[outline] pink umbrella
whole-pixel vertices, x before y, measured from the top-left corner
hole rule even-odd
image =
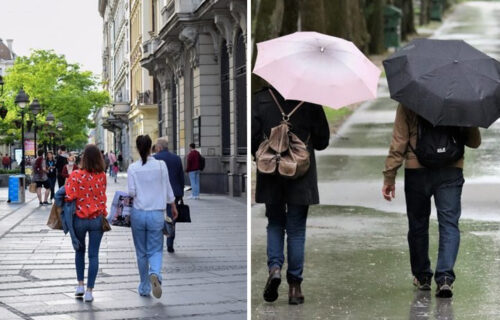
[[[352,42],[342,39],[314,32],[297,32],[289,35],[263,42],[257,44],[258,54],[253,72],[263,78],[279,91],[285,99],[304,101],[323,105],[334,108],[339,108],[353,103],[376,98],[378,82],[381,72]]]

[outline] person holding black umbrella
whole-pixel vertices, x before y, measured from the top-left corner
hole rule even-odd
[[[487,128],[500,117],[498,95],[499,83],[500,63],[462,41],[448,40],[416,39],[384,61],[391,97],[400,103],[397,109],[391,145],[385,162],[383,196],[388,202],[395,198],[395,179],[398,168],[405,162],[405,191],[407,212],[409,224],[408,240],[410,253],[411,270],[414,277],[414,285],[421,290],[430,290],[433,275],[437,284],[436,297],[451,298],[455,274],[453,269],[458,253],[460,240],[459,221],[461,213],[461,199],[463,184],[464,147],[478,148],[482,142],[479,127]],[[434,197],[439,226],[439,250],[435,273],[431,268],[429,256],[429,219],[431,211],[431,197]]]

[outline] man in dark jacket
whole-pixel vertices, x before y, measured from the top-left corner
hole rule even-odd
[[[66,179],[63,177],[62,172],[64,167],[68,162],[68,156],[69,156],[66,152],[66,148],[63,144],[58,150],[58,154],[56,158],[56,162],[55,167],[56,167],[57,179],[59,188],[63,187]]]
[[[184,173],[181,160],[179,156],[168,151],[168,142],[166,138],[161,138],[157,140],[155,147],[156,154],[154,156],[155,159],[164,161],[166,165],[168,170],[170,183],[172,187],[175,198],[176,204],[181,200],[184,194]],[[174,246],[175,232],[171,236],[167,238],[167,252],[174,252]],[[172,218],[171,206],[167,203],[167,215]]]
[[[200,184],[201,157],[200,153],[196,150],[196,146],[193,142],[190,145],[190,151],[187,157],[187,161],[186,172],[188,173],[192,190],[192,194],[190,199],[199,200]]]
[[[289,304],[299,304],[304,302],[304,297],[301,292],[301,286],[304,263],[305,237],[306,222],[309,205],[318,204],[319,200],[316,165],[314,151],[325,149],[329,143],[330,131],[322,106],[308,103],[304,103],[289,119],[291,129],[307,146],[310,156],[310,167],[304,176],[295,179],[285,178],[277,174],[267,174],[257,173],[256,186],[256,203],[265,203],[268,220],[267,235],[267,248],[269,276],[264,291],[264,299],[269,302],[275,301],[278,297],[278,287],[281,282],[281,269],[284,263],[284,241],[286,232],[288,260],[287,281],[289,285]],[[271,94],[271,90],[287,115],[299,104],[299,101],[286,100],[275,90],[268,87],[252,95],[252,154],[254,155],[265,138],[270,136],[271,129],[279,125],[283,121],[283,117]]]

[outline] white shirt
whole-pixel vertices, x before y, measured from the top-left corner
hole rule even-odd
[[[173,203],[175,200],[174,194],[169,179],[168,170],[164,161],[157,160],[150,156],[147,160],[146,164],[142,165],[142,160],[137,161],[130,165],[128,169],[128,192],[130,196],[134,198],[133,203],[133,207],[139,210],[151,211],[154,210],[165,210],[167,203]]]

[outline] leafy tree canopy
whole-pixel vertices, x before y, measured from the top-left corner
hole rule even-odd
[[[9,111],[5,120],[0,121],[0,133],[4,136],[12,137],[14,135],[19,139],[21,131],[14,126],[14,121],[20,119],[19,107],[14,104],[15,96],[22,87],[29,96],[31,101],[36,98],[42,107],[42,111],[37,117],[37,125],[44,124],[47,113],[51,111],[55,118],[55,123],[60,121],[63,125],[62,135],[63,143],[71,148],[82,148],[87,142],[88,129],[94,126],[90,115],[97,108],[109,103],[109,97],[107,92],[99,89],[100,84],[97,77],[90,72],[81,70],[80,65],[68,63],[64,55],[58,55],[52,50],[33,50],[29,56],[20,56],[16,58],[14,66],[7,70],[7,74],[4,78],[5,86],[3,95],[0,99],[7,107]],[[46,126],[38,135],[37,141],[48,141],[48,128]],[[34,119],[28,109],[25,116]]]

